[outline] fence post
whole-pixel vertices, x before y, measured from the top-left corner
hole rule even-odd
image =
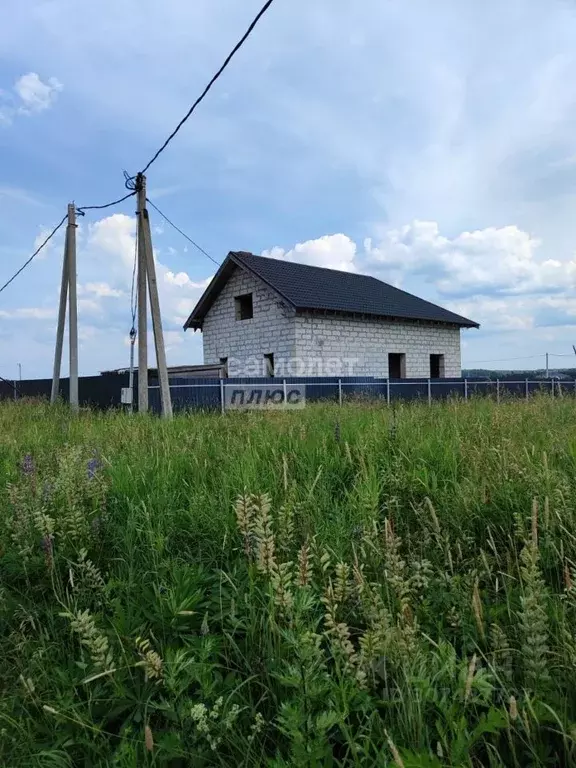
[[[225,412],[225,408],[224,387],[224,380],[220,378],[220,387],[221,409],[221,413],[224,414]]]
[[[527,400],[529,397],[529,381],[527,378],[525,381],[525,396]]]
[[[288,403],[287,402],[287,387],[286,380],[284,377],[283,382],[283,394],[284,404]]]
[[[553,399],[555,395],[554,379],[553,377],[551,380],[551,395]]]
[[[496,388],[497,402],[499,405],[500,401],[500,381],[498,378],[496,381]]]
[[[466,378],[464,380],[464,398],[467,402],[468,398],[468,382]]]
[[[338,379],[338,391],[339,405],[342,406],[342,380],[340,379]]]
[[[430,407],[432,400],[431,385],[431,381],[428,377],[427,383],[427,387],[428,403]]]
[[[386,395],[387,399],[387,403],[389,406],[390,402],[390,380],[391,379],[387,378]]]

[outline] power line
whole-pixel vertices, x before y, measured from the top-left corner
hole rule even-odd
[[[164,220],[178,232],[195,247],[202,253],[210,259],[216,266],[220,267],[219,262],[215,260],[212,256],[194,241],[168,218],[148,197],[147,202],[162,216]]]
[[[136,190],[130,192],[123,197],[117,200],[112,201],[106,204],[100,205],[85,206],[77,207],[76,212],[80,215],[84,215],[85,210],[100,210],[108,208],[119,204],[123,202],[136,194]]]
[[[47,244],[56,233],[62,226],[67,219],[67,215],[65,215],[57,226],[52,231],[32,255],[17,271],[5,284],[0,287],[0,293],[2,293],[15,279],[33,260]]]
[[[504,362],[518,360],[523,360],[540,358],[545,357],[547,353],[549,356],[564,357],[574,357],[574,354],[564,353],[549,353],[543,352],[538,354],[529,356],[515,357],[511,357],[500,359],[496,359],[476,361],[469,361],[467,365],[475,364],[497,362]]]
[[[193,104],[184,117],[178,124],[174,130],[168,137],[164,143],[143,169],[142,173],[146,172],[168,145],[192,114],[208,93],[214,84],[219,78],[227,67],[234,56],[246,41],[261,18],[272,4],[273,0],[267,0],[267,1],[253,20],[245,33],[227,57],[223,64],[207,85],[202,93]]]
[[[4,382],[7,385],[13,388],[14,392],[20,396],[21,396],[21,392],[13,380],[8,380],[0,376],[0,381]]]
[[[528,356],[518,357],[510,357],[502,359],[483,360],[481,361],[475,360],[477,361],[468,361],[467,365],[484,363],[497,362],[506,362],[514,360],[522,360],[540,358],[545,356],[545,352],[541,354]]]

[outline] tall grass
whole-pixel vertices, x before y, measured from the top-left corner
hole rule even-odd
[[[169,422],[114,413],[83,413],[77,418],[41,403],[5,403],[0,406],[0,760],[2,766],[406,766],[562,766],[576,764],[576,412],[573,400],[536,397],[526,402],[477,401],[398,407],[393,411],[368,405],[316,406],[299,412],[182,415]]]

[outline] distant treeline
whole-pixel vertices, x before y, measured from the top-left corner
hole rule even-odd
[[[545,369],[531,370],[498,370],[476,369],[463,369],[462,376],[468,378],[484,378],[489,380],[511,381],[528,379],[532,381],[536,381],[542,379],[546,379],[546,373]],[[576,379],[576,368],[553,369],[549,368],[548,378],[557,378],[561,380]]]

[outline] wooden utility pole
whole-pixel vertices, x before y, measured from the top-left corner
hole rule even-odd
[[[146,324],[146,280],[148,286],[156,355],[157,369],[160,388],[162,415],[166,418],[172,418],[172,408],[162,324],[153,252],[149,214],[146,205],[146,177],[139,173],[136,180],[136,187],[138,191],[138,314],[139,366],[139,410],[146,411],[148,407],[147,331]]]
[[[77,313],[76,238],[76,211],[74,203],[68,205],[68,222],[66,231],[62,273],[58,320],[51,393],[51,404],[58,399],[67,301],[69,305],[69,399],[72,410],[77,411],[79,407],[78,386],[78,336]]]

